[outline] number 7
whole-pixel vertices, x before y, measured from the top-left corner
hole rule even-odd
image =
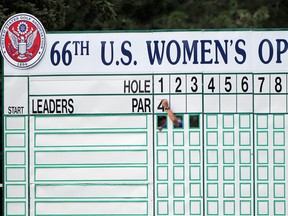
[[[262,92],[264,82],[265,78],[266,77],[258,77],[258,80],[261,80],[260,89],[259,91]]]

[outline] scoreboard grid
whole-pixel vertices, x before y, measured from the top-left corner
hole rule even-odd
[[[4,188],[4,216],[33,215],[38,216],[51,215],[160,215],[242,215],[286,215],[288,206],[286,201],[287,185],[287,162],[288,74],[282,70],[264,71],[237,71],[224,69],[189,71],[175,70],[152,71],[148,68],[135,74],[120,67],[119,73],[83,73],[74,71],[70,74],[38,74],[32,70],[30,75],[5,74],[6,69],[12,71],[8,65],[3,65],[3,80],[4,110],[3,118]],[[168,99],[171,109],[182,118],[183,128],[175,128],[160,104],[163,98]],[[24,113],[8,113],[7,107],[14,105],[22,106],[24,100]],[[157,128],[160,115],[167,117],[167,127],[160,132]],[[53,105],[57,111],[57,102],[66,113],[52,113]],[[12,93],[14,88],[18,89],[18,96]],[[45,103],[51,107],[45,109]]]
[[[155,180],[154,186],[155,194],[155,210],[161,215],[169,215],[171,205],[174,215],[198,215],[206,214],[211,215],[236,215],[237,208],[241,215],[269,215],[272,208],[275,215],[286,215],[286,209],[285,195],[281,191],[286,190],[285,169],[286,136],[285,113],[254,113],[254,107],[252,112],[236,113],[232,112],[222,113],[215,112],[205,113],[203,105],[203,111],[194,113],[179,112],[183,116],[184,129],[174,129],[171,124],[168,129],[160,132],[155,129],[157,142],[154,148],[155,160],[154,164]],[[29,173],[27,163],[30,153],[22,149],[29,149],[27,143],[28,135],[24,132],[28,130],[28,124],[33,125],[34,131],[34,148],[42,147],[36,145],[37,135],[93,134],[97,131],[103,134],[113,133],[113,128],[56,128],[42,128],[37,125],[37,119],[41,120],[46,118],[65,119],[67,115],[43,115],[33,117],[19,116],[5,116],[5,163],[6,199],[18,199],[17,205],[27,205],[26,200],[29,193],[29,186],[25,183],[28,177],[26,175],[21,179],[6,179],[14,169],[21,173]],[[37,154],[43,152],[88,152],[92,150],[83,150],[78,148],[92,147],[83,143],[79,145],[69,146],[77,150],[34,150],[34,160]],[[190,128],[189,119],[191,115],[199,116],[199,128]],[[15,146],[7,145],[11,137],[19,136],[23,143]],[[34,191],[35,197],[35,204],[40,203],[36,201],[39,197],[36,193],[36,188],[47,185],[52,186],[44,179],[44,184],[36,185]],[[126,127],[122,133],[137,133],[140,131]],[[44,169],[49,164],[39,165],[34,161],[34,174],[38,167]],[[93,117],[93,114],[84,115],[78,114],[73,114],[68,117]],[[268,136],[273,144],[273,156],[268,147]],[[17,154],[18,161],[9,162],[9,158],[13,157],[12,154]],[[159,112],[150,114],[154,117],[154,122],[157,121],[157,116],[164,115]],[[8,195],[10,190],[21,191],[18,195]],[[182,95],[186,93],[177,94],[168,92],[169,99],[174,96]],[[141,130],[148,130],[148,118]],[[14,201],[6,201],[6,208],[14,204]],[[214,95],[213,93],[201,94],[203,100],[206,95]],[[273,176],[273,185],[269,185],[271,181],[268,175]],[[48,199],[64,199],[64,197],[51,197]],[[266,93],[270,100],[274,93]],[[248,169],[250,174],[246,176],[242,176]],[[89,168],[88,164],[83,164],[82,168]],[[111,115],[96,115],[97,118]],[[165,143],[159,143],[161,139],[166,139]],[[189,137],[189,146],[187,140],[183,137]],[[77,165],[69,164],[68,168]],[[61,168],[67,167],[62,165],[56,167]],[[41,180],[33,179],[40,184]],[[208,74],[209,78],[216,74]],[[120,114],[124,116],[132,116],[128,114]],[[141,198],[149,198],[147,194]],[[252,91],[253,98],[257,95]],[[288,93],[282,93],[286,98]],[[203,81],[206,74],[202,74]],[[103,147],[110,147],[106,143]],[[97,152],[107,150],[93,150]],[[217,93],[222,96],[226,93]],[[116,132],[120,128],[114,128]],[[219,149],[219,143],[223,143]],[[118,168],[124,165],[118,164]],[[44,95],[50,97],[55,95]],[[221,107],[221,100],[218,105]],[[54,181],[55,186],[58,181]],[[236,181],[240,181],[237,186]],[[235,199],[239,195],[239,200]],[[283,214],[278,213],[282,210]],[[146,147],[150,144],[146,143]],[[141,180],[149,180],[145,178]],[[84,181],[80,179],[76,181]]]

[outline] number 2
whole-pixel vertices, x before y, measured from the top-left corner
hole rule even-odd
[[[176,88],[175,92],[182,92],[181,88],[180,90],[181,84],[182,82],[180,77],[177,77],[175,81],[176,85],[178,83],[177,87]]]

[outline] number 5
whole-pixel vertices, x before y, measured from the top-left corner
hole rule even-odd
[[[229,88],[225,87],[226,92],[230,92],[232,88],[232,85],[230,81],[228,81],[232,78],[230,77],[225,77],[225,86],[229,85],[228,86],[228,87]]]

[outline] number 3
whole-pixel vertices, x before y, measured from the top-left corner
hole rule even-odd
[[[198,88],[197,81],[197,79],[194,75],[191,79],[192,84],[191,89],[192,92],[197,92]]]

